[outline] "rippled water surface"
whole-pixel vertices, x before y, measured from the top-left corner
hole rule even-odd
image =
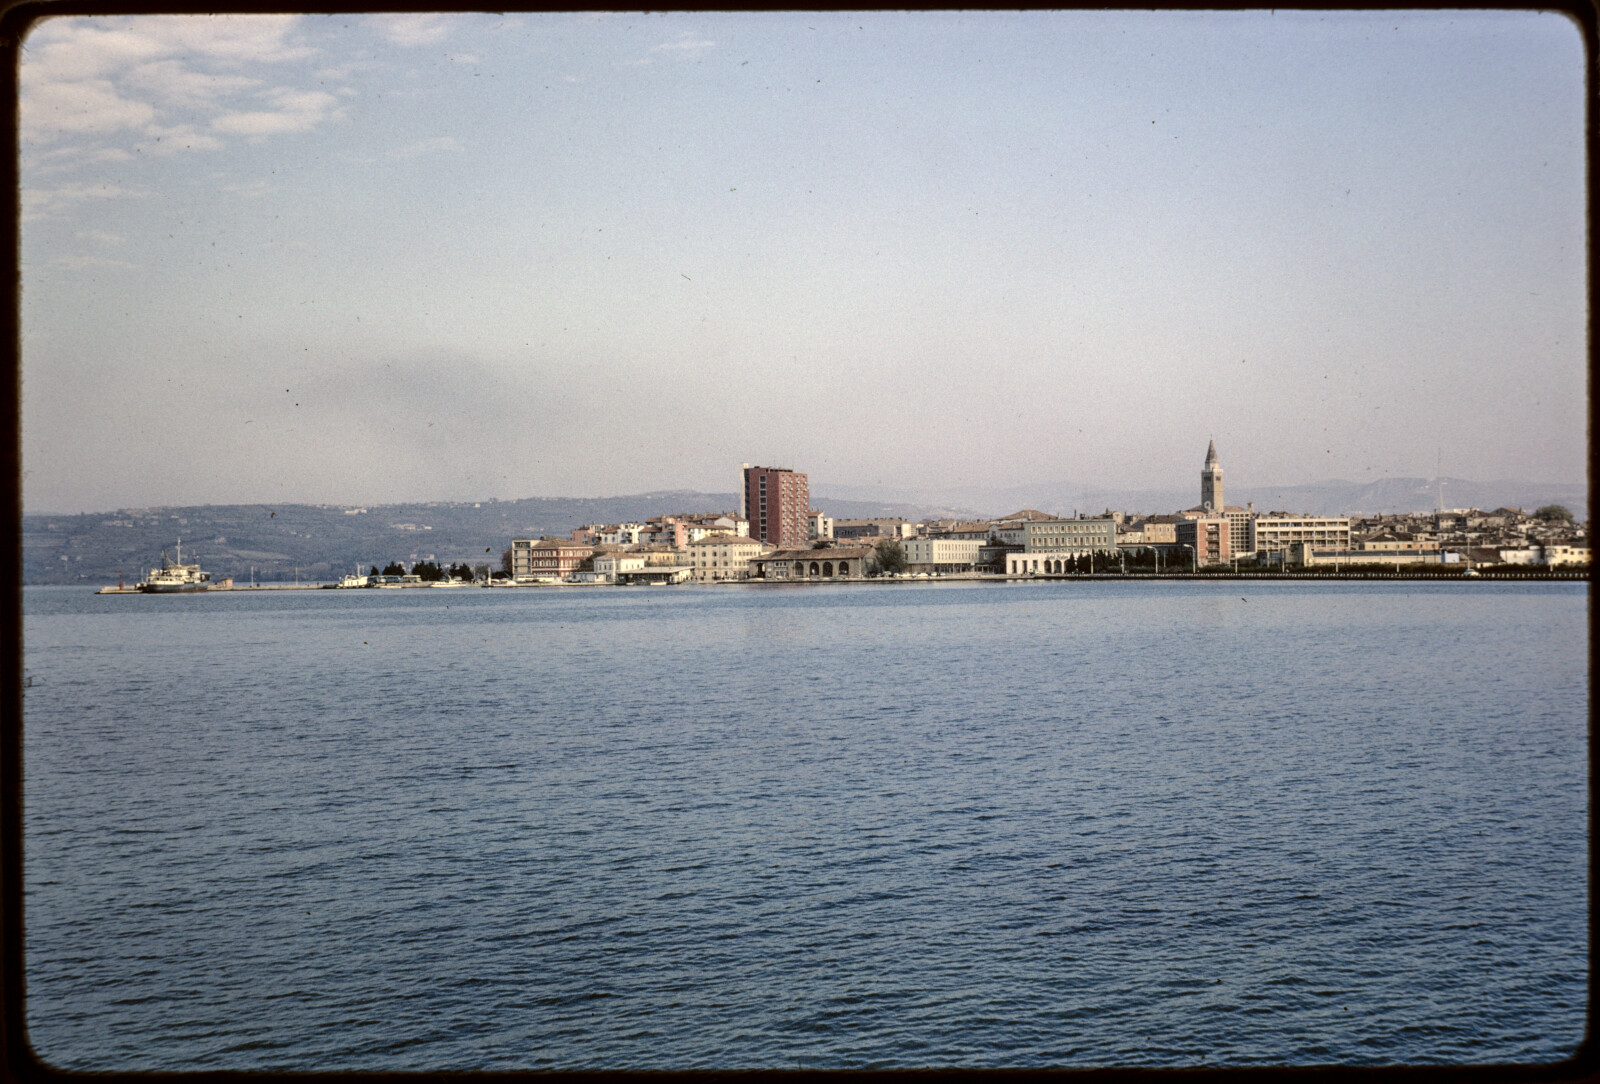
[[[26,590],[25,846],[28,1026],[39,1054],[66,1069],[302,1069],[1362,1063],[1556,1060],[1582,1041],[1587,990],[1587,585],[1145,582],[733,588],[323,591],[131,598],[52,588]]]

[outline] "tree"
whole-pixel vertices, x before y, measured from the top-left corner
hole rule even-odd
[[[404,566],[397,562],[391,561],[383,570],[381,574],[385,576],[402,576],[406,574]]]
[[[372,576],[376,576],[380,575],[378,568],[375,565],[371,567],[370,574]]]
[[[501,555],[501,564],[500,571],[507,575],[511,574],[513,570],[512,557],[512,548],[506,548]]]
[[[903,548],[897,540],[885,540],[876,545],[874,552],[880,571],[897,573],[905,570],[907,564]]]
[[[1533,514],[1535,518],[1547,521],[1559,521],[1569,523],[1573,522],[1574,517],[1570,510],[1561,505],[1553,504],[1537,508]]]
[[[411,573],[425,582],[435,582],[445,579],[445,574],[437,563],[429,561],[419,561],[413,566]]]

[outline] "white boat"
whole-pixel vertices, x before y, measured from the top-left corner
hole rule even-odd
[[[179,539],[176,550],[177,562],[169,562],[166,551],[162,551],[161,566],[151,570],[145,580],[138,584],[136,589],[143,593],[184,593],[206,591],[210,585],[210,574],[201,570],[198,563],[182,564],[181,543]]]

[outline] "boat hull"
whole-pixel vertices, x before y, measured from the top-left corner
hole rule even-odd
[[[209,584],[184,584],[180,585],[152,584],[139,584],[137,590],[141,593],[194,593],[208,591]]]

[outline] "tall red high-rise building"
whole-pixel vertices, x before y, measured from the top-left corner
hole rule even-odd
[[[745,466],[743,470],[743,511],[749,522],[749,536],[780,548],[803,548],[809,546],[809,491],[807,475],[787,469]]]

